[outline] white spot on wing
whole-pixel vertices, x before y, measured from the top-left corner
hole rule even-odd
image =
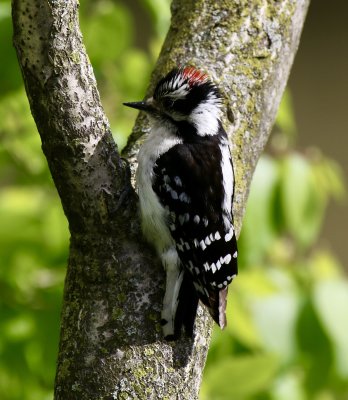
[[[202,239],[199,244],[200,244],[200,247],[202,248],[203,252],[206,248],[206,247],[205,243]]]
[[[170,192],[172,190],[171,186],[166,183],[163,185],[163,188],[168,192]]]
[[[168,184],[170,181],[170,177],[168,175],[164,175],[163,180],[164,182]]]
[[[190,203],[190,201],[191,201],[189,196],[184,192],[182,192],[179,197],[179,200],[186,203]]]
[[[233,255],[233,258],[237,258],[237,254],[238,254],[236,250]]]
[[[225,264],[229,264],[231,260],[232,256],[231,258],[231,254],[227,254],[224,259]]]
[[[182,182],[179,176],[175,176],[174,179],[175,184],[180,187],[182,186]]]
[[[212,273],[215,273],[216,271],[216,267],[215,263],[212,263],[210,267],[212,271]]]
[[[227,242],[231,240],[233,236],[234,233],[233,228],[232,226],[229,231],[225,236],[225,241]]]
[[[215,240],[220,240],[221,238],[221,237],[218,231],[215,233]]]
[[[195,215],[193,220],[195,220],[193,221],[197,224],[199,224],[200,220],[200,217],[197,215]]]

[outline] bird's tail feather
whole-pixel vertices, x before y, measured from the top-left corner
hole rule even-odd
[[[210,295],[208,300],[209,304],[207,304],[208,309],[210,314],[214,320],[219,326],[223,330],[227,324],[226,313],[227,297],[228,289],[227,287],[221,290],[211,293],[209,293]]]
[[[186,328],[185,329],[186,336],[193,337],[194,324],[199,300],[193,285],[192,279],[187,272],[185,272],[180,290],[178,304],[175,319],[175,338],[181,337],[182,327]]]

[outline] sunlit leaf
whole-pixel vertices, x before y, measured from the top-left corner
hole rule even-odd
[[[273,203],[277,187],[278,177],[278,167],[276,162],[269,157],[263,156],[259,161],[254,174],[248,199],[246,213],[243,223],[241,235],[239,241],[241,260],[242,263],[252,264],[259,263],[267,252],[276,234],[273,217]]]
[[[27,339],[32,336],[35,331],[35,325],[32,316],[28,314],[21,314],[16,317],[9,320],[2,326],[1,330],[4,335],[11,341],[15,341]]]
[[[285,90],[279,107],[276,119],[276,123],[283,133],[284,133],[291,137],[296,133],[296,124],[293,112],[293,105],[292,98],[291,94],[289,90]]]
[[[337,369],[340,375],[348,379],[348,314],[347,310],[348,300],[348,282],[341,280],[331,280],[329,281],[322,281],[315,286],[313,299],[316,310],[335,349],[335,353]]]
[[[242,343],[252,348],[259,348],[261,344],[260,336],[254,323],[251,315],[247,300],[242,296],[240,292],[232,289],[230,292],[227,307],[227,312],[226,312],[228,323],[226,329],[229,332],[237,339]]]
[[[269,277],[268,271],[263,270],[261,267],[255,267],[243,272],[243,274],[239,274],[236,279],[235,285],[238,285],[238,291],[242,293],[246,296],[251,296],[259,298],[264,297],[277,293],[277,284],[275,284],[274,280]],[[231,287],[231,293],[234,289],[233,285]]]
[[[318,235],[322,221],[326,203],[322,193],[318,190],[310,164],[306,159],[298,154],[293,154],[285,159],[283,163],[282,173],[281,194],[283,213],[285,219],[286,227],[295,239],[303,246],[308,246],[314,242]]]
[[[231,399],[236,400],[242,400],[248,398],[254,394],[267,388],[267,387],[277,372],[279,365],[278,359],[274,356],[263,354],[252,356],[240,356],[221,361],[208,370],[202,385],[202,398],[212,400],[227,400]]]
[[[345,192],[343,173],[342,168],[333,160],[324,157],[323,155],[319,154],[319,158],[313,165],[313,171],[318,187],[323,193],[324,196],[334,196],[336,199],[341,200],[344,198],[346,191]]]
[[[327,250],[323,249],[318,249],[312,253],[308,261],[308,270],[311,275],[311,279],[314,281],[325,281],[334,279],[338,279],[343,276],[342,268],[337,260],[332,253]]]
[[[303,378],[302,374],[298,371],[290,371],[285,374],[278,377],[275,381],[270,391],[271,397],[270,395],[271,400],[308,400],[303,386]]]
[[[295,328],[300,305],[300,299],[296,292],[291,293],[281,293],[265,297],[254,297],[252,304],[252,311],[253,319],[259,333],[264,348],[273,353],[280,355],[284,361],[295,358],[296,346]]]

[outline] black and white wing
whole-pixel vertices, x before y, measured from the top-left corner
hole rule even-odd
[[[225,313],[227,288],[237,273],[237,245],[234,230],[231,208],[233,193],[233,171],[227,141],[223,135],[207,138],[201,138],[192,143],[178,144],[161,156],[156,162],[154,173],[153,188],[161,202],[168,212],[168,226],[176,244],[176,248],[184,270],[184,278],[179,297],[179,304],[176,319],[179,329],[184,323],[187,333],[192,334],[198,299],[207,306],[211,315],[222,329],[226,323]]]

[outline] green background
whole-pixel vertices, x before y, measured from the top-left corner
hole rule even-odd
[[[329,201],[333,198],[342,201],[345,193],[340,165],[314,146],[299,150],[296,144],[298,131],[294,117],[292,96],[289,89],[284,96],[275,127],[265,153],[259,161],[253,181],[239,244],[240,274],[231,287],[229,295],[228,318],[229,323],[225,331],[214,333],[202,384],[201,398],[206,400],[239,399],[306,400],[346,400],[348,396],[348,282],[339,261],[329,246],[320,239],[320,233]],[[3,60],[0,64],[0,398],[4,400],[43,400],[52,398],[59,329],[59,318],[69,239],[67,223],[40,147],[40,140],[30,112],[12,43],[12,31],[10,15],[10,1],[0,1],[0,47]],[[169,23],[169,0],[100,1],[82,0],[80,10],[81,27],[89,56],[94,68],[103,102],[116,141],[122,148],[132,127],[135,112],[120,106],[123,101],[138,100],[142,98]]]

